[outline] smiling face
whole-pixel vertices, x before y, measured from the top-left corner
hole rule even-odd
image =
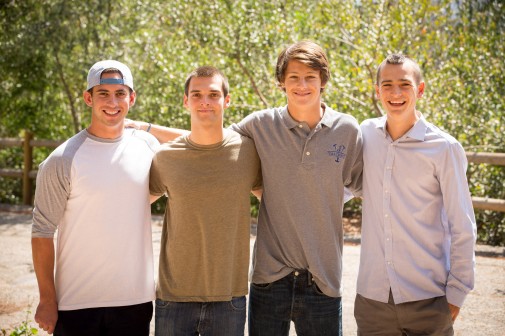
[[[296,60],[291,60],[288,64],[285,73],[284,82],[280,84],[286,93],[288,104],[288,110],[291,106],[296,109],[301,108],[311,109],[315,107],[318,111],[321,104],[321,92],[323,87],[321,78],[320,71],[312,68]]]
[[[128,113],[130,107],[134,105],[136,96],[134,91],[130,93],[129,87],[121,84],[101,84],[92,88],[92,94],[86,90],[83,95],[86,104],[92,108],[92,114],[91,123],[87,130],[93,135],[104,138],[118,138],[123,132],[124,119]],[[120,73],[103,73],[102,79],[109,78],[122,79]]]
[[[217,126],[222,127],[224,109],[228,107],[230,103],[230,96],[223,93],[223,79],[218,74],[211,77],[192,77],[189,83],[188,94],[184,96],[184,106],[187,108],[191,115],[191,122],[192,126]]]
[[[423,95],[425,86],[424,82],[417,83],[416,78],[415,66],[410,62],[406,62],[402,64],[384,64],[381,70],[377,85],[375,86],[376,94],[382,105],[387,112],[387,117],[397,120],[412,121],[416,119],[416,103]]]

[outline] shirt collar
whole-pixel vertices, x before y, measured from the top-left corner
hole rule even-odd
[[[336,121],[337,117],[336,113],[332,113],[334,111],[324,103],[321,103],[321,105],[324,109],[324,113],[322,118],[319,123],[320,124],[329,127]],[[280,113],[284,122],[285,126],[289,129],[291,129],[299,126],[300,122],[293,119],[289,113],[286,104],[286,106],[282,107]]]
[[[420,118],[408,132],[403,136],[399,139],[411,138],[420,141],[424,141],[426,133],[428,127],[427,122],[423,115],[420,113]],[[376,128],[381,131],[384,137],[387,137],[386,126],[387,116],[385,115],[378,118],[376,124]]]

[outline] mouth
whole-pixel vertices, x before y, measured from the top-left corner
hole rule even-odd
[[[404,105],[407,103],[404,101],[388,101],[388,103],[392,106],[399,107]]]
[[[294,94],[298,96],[303,96],[301,97],[306,96],[307,96],[311,94],[311,92],[294,92]]]
[[[120,110],[116,110],[112,111],[102,110],[102,112],[110,116],[114,116],[120,114],[121,111]]]

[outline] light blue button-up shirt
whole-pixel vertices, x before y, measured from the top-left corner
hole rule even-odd
[[[358,294],[373,300],[387,302],[390,288],[396,304],[446,295],[449,303],[461,307],[467,294],[474,287],[474,247],[476,236],[476,224],[466,176],[467,161],[464,150],[458,141],[422,118],[403,136],[394,142],[386,130],[386,117],[365,120],[361,125],[364,147],[362,248],[357,287]]]

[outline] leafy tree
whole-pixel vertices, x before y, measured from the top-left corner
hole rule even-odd
[[[0,4],[0,85],[3,93],[0,97],[0,136],[18,136],[23,129],[30,129],[40,138],[67,138],[88,124],[90,112],[81,99],[87,70],[97,60],[111,58],[126,62],[133,70],[138,98],[130,117],[182,128],[189,128],[189,116],[182,106],[183,86],[187,73],[198,65],[211,64],[220,67],[230,79],[232,106],[226,113],[226,124],[239,121],[246,115],[260,109],[286,104],[283,93],[275,86],[274,69],[277,54],[287,44],[304,39],[314,40],[324,47],[329,56],[332,76],[323,98],[333,108],[353,115],[360,121],[383,114],[373,90],[376,66],[391,52],[402,52],[416,59],[422,67],[427,87],[424,99],[420,101],[420,109],[428,119],[454,136],[469,150],[504,152],[505,59],[505,9],[502,0],[370,0],[348,1],[273,0],[268,2],[248,0],[170,1],[142,0],[134,1],[14,0]],[[504,168],[485,165],[471,165],[468,175],[473,195],[504,199]],[[503,213],[477,211],[481,239],[494,244],[505,241],[505,219]],[[18,192],[10,180],[0,178],[1,201],[19,202]],[[0,168],[22,165],[18,152],[2,150]],[[40,161],[49,151],[40,150],[35,160]]]

